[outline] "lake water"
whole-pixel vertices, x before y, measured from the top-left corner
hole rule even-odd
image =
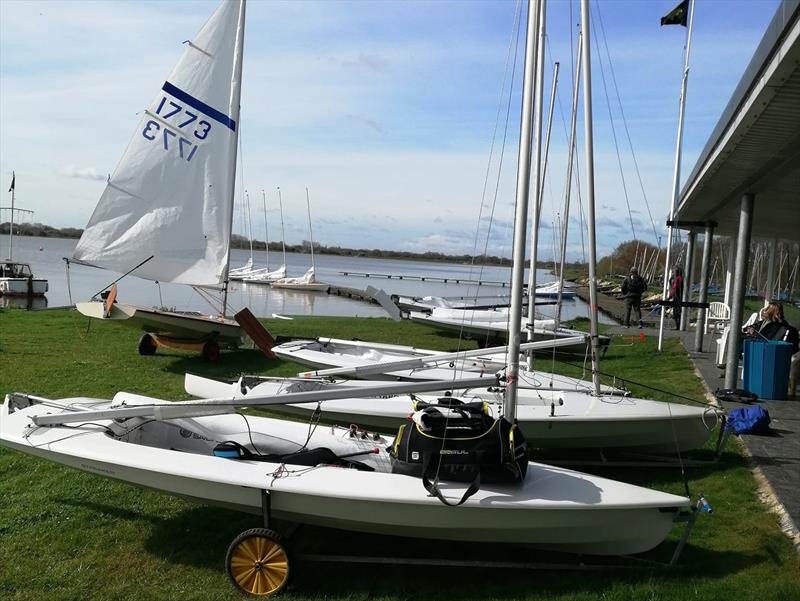
[[[461,264],[324,255],[314,255],[317,280],[340,286],[363,289],[371,285],[388,293],[414,296],[485,297],[480,302],[491,302],[490,297],[507,295],[511,269],[504,267],[473,267]],[[49,291],[45,300],[36,300],[33,308],[56,307],[87,300],[119,276],[104,270],[71,264],[67,281],[65,257],[71,257],[78,240],[14,236],[14,260],[31,264],[35,277],[48,279]],[[232,282],[229,292],[229,313],[233,313],[246,306],[258,317],[269,317],[273,315],[363,316],[384,316],[385,312],[378,306],[333,295],[276,289],[262,285]],[[214,309],[190,287],[166,283],[158,284],[128,275],[118,285],[120,301],[136,304],[162,306],[213,313]],[[506,287],[487,284],[481,286],[403,279],[368,278],[341,274],[343,272],[477,280],[488,282],[506,282]],[[301,276],[310,266],[310,255],[287,253],[287,268],[290,276]],[[579,299],[564,302],[562,314],[565,319],[588,315],[588,305]],[[244,265],[249,257],[249,251],[234,249],[232,253],[231,268]],[[266,267],[267,258],[265,251],[254,251],[255,267]],[[270,251],[269,258],[271,268],[278,268],[282,261],[281,253]],[[549,271],[539,269],[537,277],[539,284],[556,279]],[[8,256],[8,236],[0,236],[0,256]],[[552,316],[553,306],[541,306],[536,309],[544,316]],[[0,302],[7,303],[16,301],[0,297]],[[608,319],[601,316],[601,321],[612,323]]]

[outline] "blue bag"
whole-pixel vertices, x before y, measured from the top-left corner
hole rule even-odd
[[[770,434],[770,428],[769,426],[770,418],[768,411],[760,406],[755,406],[736,409],[730,412],[727,418],[727,428],[731,429],[737,434]]]

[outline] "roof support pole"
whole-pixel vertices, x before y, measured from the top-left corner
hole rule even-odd
[[[741,325],[743,321],[744,300],[747,275],[748,253],[749,255],[755,194],[747,193],[741,197],[739,225],[732,292],[731,297],[731,316],[729,336],[727,343],[727,350],[725,380],[725,388],[732,389],[737,388],[738,382],[739,348],[741,340]]]
[[[776,297],[776,293],[775,262],[775,258],[777,247],[777,239],[773,239],[769,242],[768,251],[768,258],[766,280],[765,289],[764,306],[766,307],[772,299]]]
[[[700,281],[699,300],[700,303],[707,303],[708,287],[710,273],[710,267],[712,251],[713,233],[714,226],[710,225],[706,225],[704,239]],[[702,307],[697,310],[695,337],[695,352],[702,352],[703,348],[703,339],[705,331],[705,321],[707,313],[707,309]],[[684,316],[688,311],[683,312]]]
[[[689,231],[687,237],[687,246],[684,271],[684,288],[682,298],[683,302],[691,301],[692,288],[693,282],[694,253],[696,238],[696,232]],[[680,331],[687,331],[689,320],[689,311],[683,311],[680,326]]]

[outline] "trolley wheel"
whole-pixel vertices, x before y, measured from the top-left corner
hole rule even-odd
[[[158,346],[154,338],[149,333],[144,333],[140,338],[138,344],[138,351],[140,355],[151,355],[155,354]]]
[[[212,362],[217,361],[220,356],[220,347],[214,340],[206,342],[203,346],[202,351],[202,357],[206,360]]]
[[[289,560],[286,548],[282,545],[278,533],[264,528],[254,528],[238,535],[229,546],[225,559],[227,575],[234,586],[241,591],[248,594],[263,596],[278,595],[285,587],[290,576]]]

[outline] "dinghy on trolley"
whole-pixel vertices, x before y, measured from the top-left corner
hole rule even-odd
[[[621,450],[639,453],[666,453],[683,452],[703,447],[709,440],[719,421],[719,413],[712,408],[611,395],[594,396],[581,391],[520,389],[516,414],[518,426],[533,447],[544,449],[588,449]],[[395,430],[405,422],[419,402],[435,403],[439,398],[453,395],[467,402],[481,401],[487,403],[491,415],[500,416],[505,390],[486,375],[486,386],[427,393],[405,393],[389,396],[377,389],[373,397],[357,394],[352,398],[316,402],[273,405],[270,410],[277,413],[307,418],[318,414],[323,420],[344,425],[355,424],[386,431]],[[246,401],[249,396],[275,396],[300,392],[375,387],[378,382],[366,381],[245,376],[232,383],[217,381],[186,373],[185,380],[186,392],[198,398],[228,396]]]
[[[222,292],[219,314],[210,316],[194,312],[180,312],[123,303],[121,297],[76,303],[77,310],[88,317],[135,325],[146,332],[139,342],[140,354],[152,354],[159,345],[198,349],[211,360],[219,354],[220,347],[238,347],[245,333],[237,322],[226,318],[228,279],[238,141],[241,85],[241,35],[237,35],[236,9],[221,9],[185,48],[182,56],[148,107],[142,111],[132,139],[108,183],[73,253],[74,262],[160,282],[170,282],[189,285],[219,310],[217,294]]]

